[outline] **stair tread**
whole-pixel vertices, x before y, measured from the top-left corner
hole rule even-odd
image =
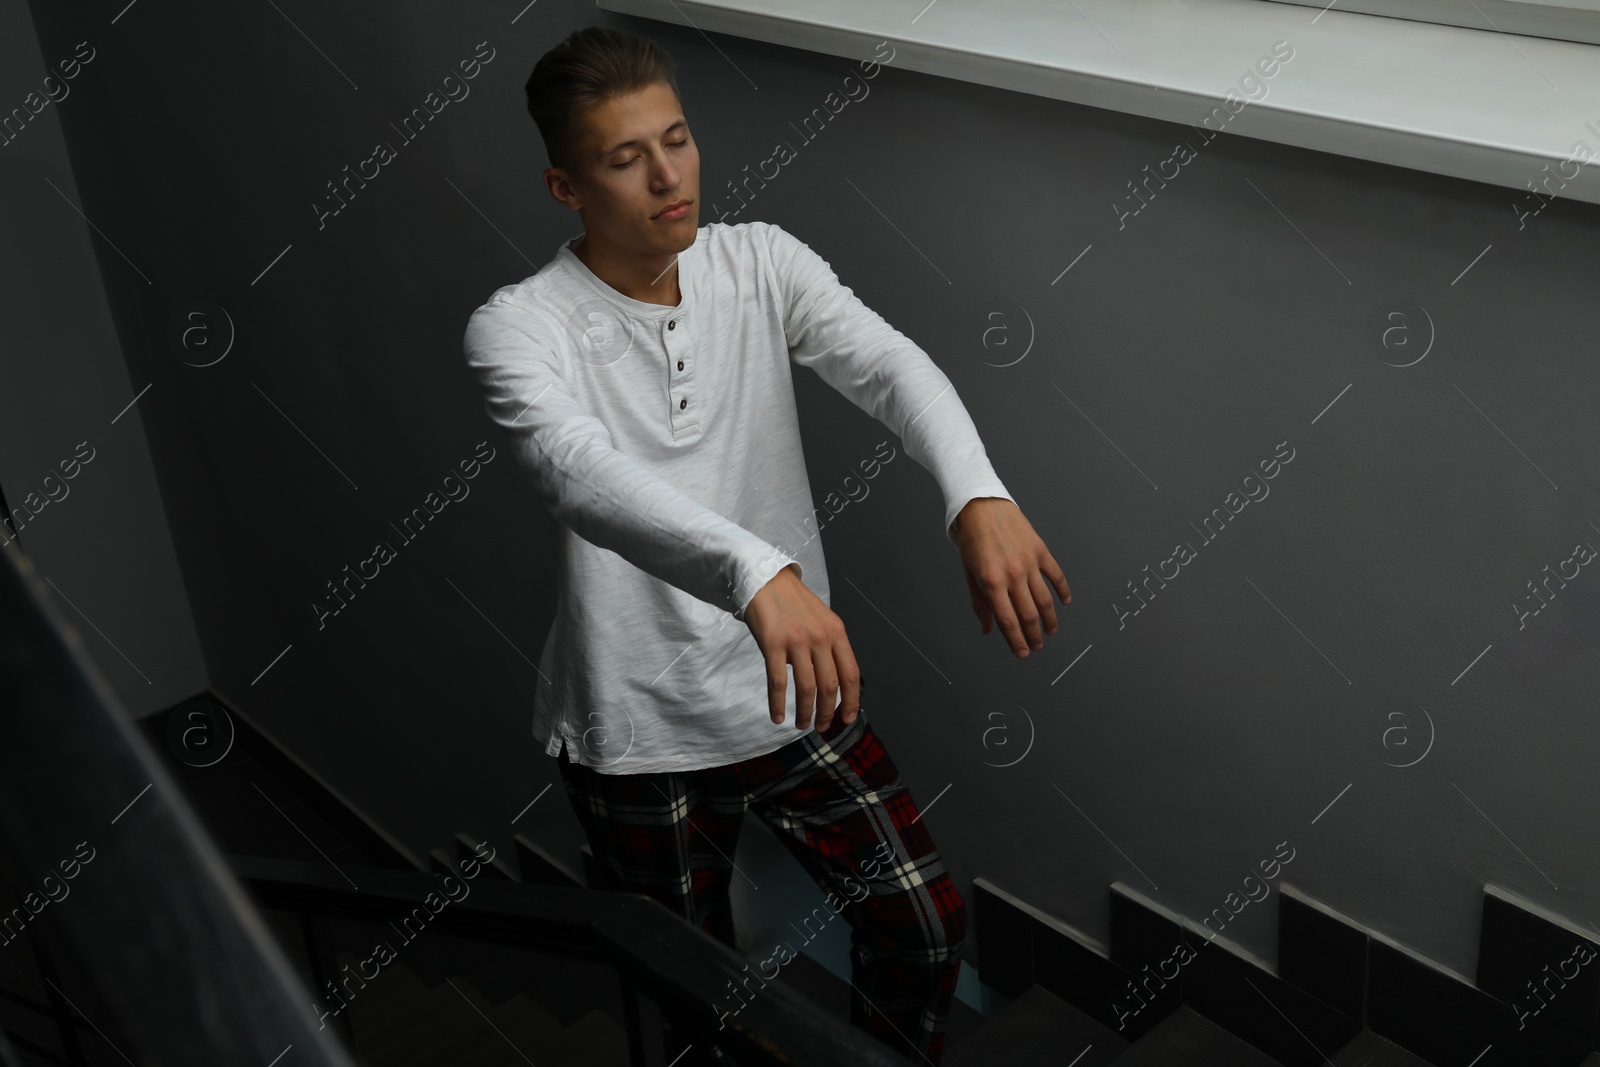
[[[431,987],[478,967],[489,957],[498,953],[500,948],[479,939],[457,936],[432,929],[428,924],[427,908],[421,907],[413,918],[394,924],[383,924],[377,931],[405,961],[410,969]]]
[[[541,1067],[631,1067],[626,1032],[597,1007],[569,1026],[555,1039],[543,1045],[535,1062]]]
[[[1009,1062],[1019,1064],[1071,1061],[1077,1067],[1097,1067],[1108,1064],[1129,1047],[1129,1041],[1042,986],[1034,985],[957,1043],[950,1045],[942,1062],[949,1067],[966,1067]]]
[[[495,1009],[491,1016],[494,1027],[484,1027],[477,1035],[458,1046],[448,1061],[456,1067],[501,1067],[505,1064],[517,1062],[518,1054],[540,1064],[544,1058],[544,1051],[566,1028],[562,1023],[523,995],[517,994]]]
[[[497,1005],[526,990],[532,976],[563,969],[569,961],[521,949],[494,947],[479,962],[460,971],[460,979],[470,984],[491,1003]]]
[[[429,991],[388,1022],[374,1027],[356,1027],[356,1046],[362,1050],[374,1067],[403,1067],[417,1046],[431,1044],[443,1036],[455,1033],[472,1021],[481,1022],[481,1017],[462,995],[472,996],[470,991],[458,991],[459,986],[444,982]]]
[[[485,1014],[473,1013],[471,1018],[447,1033],[442,1031],[435,1038],[418,1040],[411,1054],[397,1059],[395,1067],[429,1067],[443,1063],[460,1065],[468,1054],[492,1053],[498,1058],[488,1062],[511,1063],[527,1057],[557,1038],[566,1027],[525,997],[515,996]]]
[[[386,966],[376,978],[357,990],[347,1001],[352,1027],[358,1039],[365,1033],[381,1031],[408,1012],[412,1005],[424,998],[432,988],[401,962],[395,961]],[[355,959],[341,952],[335,959],[338,964],[350,963],[355,972]],[[338,1006],[324,991],[323,1001],[330,1009]]]
[[[1280,1063],[1187,1007],[1180,1006],[1113,1061],[1115,1067],[1165,1067],[1179,1062],[1187,1067],[1283,1067]]]
[[[1433,1067],[1430,1062],[1370,1030],[1363,1029],[1331,1057],[1332,1067]]]
[[[351,844],[310,805],[285,786],[270,770],[242,752],[237,759],[219,766],[214,772],[185,782],[185,789],[208,828],[228,852],[307,859],[313,855],[308,837],[327,855],[348,850]]]
[[[530,976],[522,991],[532,1000],[564,1023],[571,1026],[597,1005],[622,1002],[621,983],[614,968],[606,964],[587,960],[561,959],[562,966]]]
[[[430,1027],[415,1036],[392,1060],[393,1067],[436,1067],[440,1064],[455,1062],[453,1051],[468,1042],[476,1039],[485,1031],[492,1033],[494,1029],[485,1023],[486,1012],[476,1011],[458,992],[454,998],[463,1010],[459,1011],[453,1007],[445,1010],[437,1028]],[[455,988],[465,992],[458,978],[443,984],[443,988],[450,989],[453,981]]]

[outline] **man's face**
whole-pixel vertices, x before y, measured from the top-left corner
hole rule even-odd
[[[676,95],[666,83],[656,83],[641,91],[616,98],[583,113],[580,120],[585,130],[579,144],[581,174],[574,176],[573,186],[587,232],[600,234],[611,244],[646,252],[673,254],[690,246],[696,238],[699,210],[699,155]],[[687,212],[675,219],[661,217],[664,208],[689,199]]]

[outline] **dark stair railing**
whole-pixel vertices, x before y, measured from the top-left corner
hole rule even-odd
[[[428,872],[341,865],[342,875],[318,864],[222,854],[85,649],[43,580],[14,542],[0,550],[0,801],[0,947],[27,934],[50,990],[27,1007],[59,1017],[63,1001],[78,1018],[62,1021],[68,1057],[42,1055],[57,1062],[84,1062],[66,1039],[84,1026],[126,1042],[116,1049],[129,1062],[167,1067],[291,1063],[298,1067],[355,1067],[333,1028],[318,1025],[311,995],[266,927],[258,906],[373,921],[409,915],[438,884]],[[747,966],[739,954],[642,895],[485,880],[432,916],[429,925],[471,938],[606,962],[618,969],[633,1064],[664,1067],[663,1014],[683,1037],[723,1047],[745,1064],[833,1067],[908,1067],[910,1061],[796,993],[755,999],[720,1029],[712,1005]],[[0,1067],[14,1063],[10,1042],[0,1032]]]

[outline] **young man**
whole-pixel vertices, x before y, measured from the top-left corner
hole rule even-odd
[[[1071,601],[1063,573],[993,471],[971,420],[944,375],[923,351],[864,305],[804,243],[769,222],[700,225],[700,160],[677,94],[673,60],[653,42],[599,27],[576,32],[539,60],[525,88],[552,164],[543,177],[554,199],[581,215],[584,231],[533,276],[498,290],[469,319],[463,345],[492,419],[504,428],[562,530],[558,616],[542,653],[533,734],[554,757],[597,861],[621,888],[646,894],[737,949],[727,896],[743,813],[753,809],[817,881],[852,927],[852,1021],[909,1057],[939,1063],[967,920],[964,904],[907,789],[860,707],[861,672],[831,598],[820,540],[803,535],[815,516],[801,446],[790,367],[806,366],[901,437],[906,452],[935,475],[944,499],[946,534],[960,550],[973,608],[986,635],[995,621],[1019,658],[1057,629],[1052,593]],[[753,992],[748,981],[713,1009],[726,1027]],[[762,962],[767,980],[797,949],[788,944]]]

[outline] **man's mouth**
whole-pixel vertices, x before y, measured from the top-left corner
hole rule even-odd
[[[669,220],[680,218],[687,214],[688,210],[692,205],[693,201],[685,198],[669,206],[656,214],[653,219]]]

